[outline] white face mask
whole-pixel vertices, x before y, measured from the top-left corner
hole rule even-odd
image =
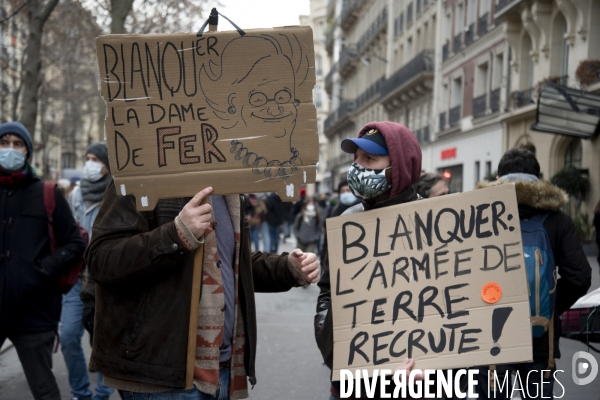
[[[356,202],[357,198],[352,192],[345,192],[340,195],[340,202],[345,205],[348,206],[352,205]]]
[[[4,148],[0,150],[0,166],[4,169],[8,171],[19,171],[24,167],[25,163],[25,153],[15,149],[11,148]]]
[[[101,179],[104,175],[102,173],[103,164],[95,161],[87,160],[84,166],[84,179],[85,179],[91,182],[96,182]]]

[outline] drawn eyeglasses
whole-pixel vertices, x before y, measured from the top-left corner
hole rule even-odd
[[[289,103],[292,97],[290,92],[287,90],[281,90],[276,92],[274,98],[270,99],[263,93],[259,92],[254,93],[250,96],[249,101],[252,106],[258,107],[266,105],[270,101],[274,101],[278,104],[285,104]]]

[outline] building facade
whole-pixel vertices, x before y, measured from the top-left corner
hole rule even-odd
[[[333,186],[343,178],[353,158],[340,150],[340,141],[347,137],[355,137],[362,124],[372,120],[390,120],[406,124],[417,137],[423,150],[423,170],[430,172],[442,172],[449,177],[451,192],[471,191],[481,179],[495,179],[498,163],[504,152],[515,147],[523,147],[534,151],[540,162],[543,178],[548,180],[566,166],[574,166],[590,179],[590,189],[579,206],[590,214],[600,196],[600,139],[593,137],[587,140],[571,136],[537,132],[530,128],[536,121],[537,97],[541,86],[548,81],[600,94],[600,83],[581,85],[576,78],[576,70],[582,60],[600,60],[600,46],[592,39],[600,36],[600,0],[329,0],[327,7],[327,28],[325,44],[331,67],[325,79],[325,88],[331,99],[331,111],[324,124],[325,134],[330,143],[327,160]]]
[[[316,82],[313,94],[313,99],[317,113],[317,121],[319,140],[319,162],[317,168],[316,186],[309,185],[308,190],[309,194],[322,192],[323,193],[331,191],[331,173],[328,168],[328,141],[324,131],[324,124],[329,112],[329,99],[325,90],[325,77],[329,69],[329,58],[325,46],[325,37],[327,22],[327,4],[326,0],[310,0],[310,16],[300,16],[300,24],[311,26],[313,33],[314,41]]]

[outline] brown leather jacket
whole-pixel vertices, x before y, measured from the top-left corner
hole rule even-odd
[[[185,387],[186,361],[194,253],[185,249],[177,234],[174,219],[189,199],[160,200],[153,212],[137,212],[134,196],[118,196],[112,181],[107,189],[93,228],[92,240],[85,255],[90,274],[96,281],[96,309],[93,350],[90,362],[91,367],[111,377],[179,388]],[[257,252],[251,253],[248,224],[242,214],[243,226],[241,241],[239,298],[246,334],[244,365],[251,384],[256,384],[255,361],[257,334],[254,292],[281,292],[300,285],[290,269],[287,254],[277,255]],[[245,200],[242,195],[242,213]]]

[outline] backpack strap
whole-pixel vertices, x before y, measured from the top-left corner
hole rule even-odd
[[[44,182],[43,192],[43,196],[44,206],[47,214],[48,222],[48,233],[50,240],[51,252],[53,253],[56,249],[56,241],[54,233],[53,224],[53,215],[55,208],[55,190],[56,184],[53,182]]]
[[[552,372],[551,370],[555,367],[554,348],[554,312],[551,318],[548,330],[549,342],[548,370],[544,374],[545,379],[549,379]]]
[[[542,223],[540,224],[544,224],[545,221],[549,215],[549,213],[547,212],[542,212],[534,215],[530,218],[528,219],[531,221],[536,221]]]

